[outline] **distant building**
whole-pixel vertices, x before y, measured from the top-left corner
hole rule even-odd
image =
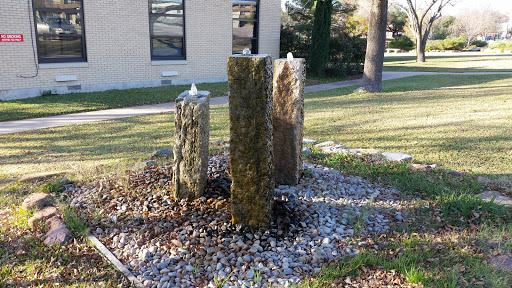
[[[478,40],[487,41],[494,41],[507,39],[506,34],[506,32],[502,33],[503,32],[493,32],[495,33],[491,33],[479,34],[477,37]]]
[[[111,1],[89,0],[30,0],[29,5],[25,2],[9,0],[0,0],[0,61],[2,65],[0,72],[0,101],[38,96],[49,92],[59,94],[166,85],[227,81],[226,66],[227,57],[234,53],[241,53],[247,46],[254,53],[269,54],[275,58],[279,56],[281,2],[274,0],[243,0],[221,1],[187,0],[139,0]]]

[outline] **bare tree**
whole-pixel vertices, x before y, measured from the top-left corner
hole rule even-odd
[[[409,19],[410,28],[414,35],[416,40],[416,50],[417,62],[425,62],[425,48],[433,23],[442,16],[441,11],[448,5],[454,5],[459,1],[455,0],[425,0],[421,6],[417,7],[416,4],[416,0],[406,0],[407,4],[407,12]]]
[[[367,46],[363,78],[363,88],[371,92],[382,92],[382,73],[385,47],[386,33],[388,0],[372,0],[369,23],[369,29],[367,39]]]
[[[491,9],[488,6],[487,8],[483,8],[467,10],[458,15],[452,27],[452,32],[457,35],[466,37],[467,41],[467,47],[471,44],[478,34],[493,33],[500,31],[500,25],[509,21],[509,19],[507,15]]]

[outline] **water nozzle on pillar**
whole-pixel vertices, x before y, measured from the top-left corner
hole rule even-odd
[[[191,88],[189,92],[189,96],[196,97],[197,97],[198,93],[198,91],[194,83],[191,86]]]

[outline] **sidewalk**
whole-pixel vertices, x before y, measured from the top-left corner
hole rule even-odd
[[[4,134],[20,132],[39,129],[57,127],[69,125],[108,120],[130,117],[169,112],[174,110],[174,102],[166,103],[131,107],[103,110],[61,115],[12,121],[0,122],[0,134]],[[211,98],[210,105],[219,105],[228,103],[228,97],[226,96]]]
[[[48,128],[84,123],[122,118],[169,112],[174,110],[174,102],[158,104],[96,111],[45,117],[21,120],[0,122],[0,134],[5,134]],[[512,72],[479,72],[457,73],[421,72],[383,72],[383,80],[388,80],[413,76],[422,75],[452,74],[457,75],[465,74],[472,75],[501,74],[512,74]],[[355,80],[341,81],[305,87],[304,92],[308,93],[328,90],[356,85],[361,85],[362,81],[360,78]],[[220,105],[228,103],[228,96],[211,98],[210,105]]]
[[[453,75],[478,75],[501,74],[512,74],[512,72],[468,72],[464,73],[448,72],[383,72],[383,81],[414,76],[423,75],[438,75],[442,74]],[[354,80],[342,81],[323,84],[305,87],[305,93],[322,91],[327,90],[345,87],[355,85],[362,85],[362,79],[356,79]]]

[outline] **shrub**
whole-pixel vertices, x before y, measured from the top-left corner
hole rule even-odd
[[[363,71],[366,49],[366,40],[359,35],[354,35],[348,32],[349,31],[346,27],[342,27],[331,30],[330,49],[326,72],[329,75],[349,75],[358,73]],[[288,52],[292,52],[295,58],[305,58],[308,65],[310,61],[309,49],[311,40],[309,33],[300,34],[295,31],[290,26],[281,27],[280,57],[285,58]]]
[[[464,48],[466,41],[464,38],[455,38],[452,37],[442,40],[441,45],[441,49],[444,50],[461,50]]]
[[[428,51],[438,50],[442,50],[441,45],[441,44],[443,40],[428,40],[427,43],[425,50]]]
[[[474,40],[471,44],[476,46],[477,47],[484,47],[488,45],[489,44],[485,41],[478,40]]]
[[[403,37],[398,37],[393,39],[388,45],[389,48],[395,48],[407,51],[413,50],[415,45],[414,44],[414,43],[410,38],[406,36],[401,36]]]
[[[347,33],[347,28],[341,28],[332,31],[331,36],[329,61],[327,71],[328,74],[345,75],[357,74],[363,71],[366,52],[366,39],[362,38],[361,35],[355,35]]]
[[[489,49],[498,49],[503,51],[504,50],[512,50],[512,42],[510,41],[501,41],[497,42],[494,42],[489,45]]]
[[[309,58],[309,36],[303,36],[295,32],[292,27],[288,26],[284,26],[286,27],[281,27],[281,31],[280,38],[281,36],[280,45],[280,57],[285,59],[288,52],[292,52],[295,58]]]

